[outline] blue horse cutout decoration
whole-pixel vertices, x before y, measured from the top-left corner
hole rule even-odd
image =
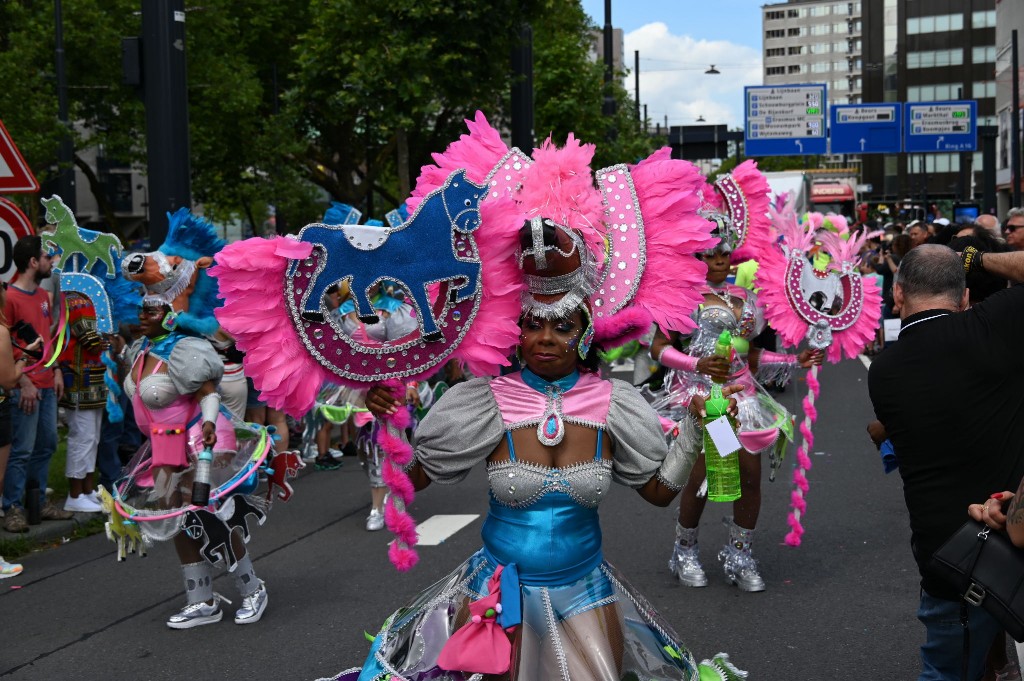
[[[485,188],[468,180],[464,170],[457,170],[449,177],[444,185],[426,196],[410,219],[397,227],[371,227],[364,225],[307,225],[298,235],[300,240],[313,244],[318,260],[316,273],[303,300],[301,318],[322,323],[326,318],[322,300],[328,288],[347,279],[356,302],[357,315],[365,324],[378,322],[369,294],[370,288],[383,280],[392,280],[402,285],[414,301],[421,333],[426,341],[442,340],[426,290],[431,284],[461,280],[456,288],[449,288],[449,301],[457,303],[476,296],[480,286],[480,262],[457,258],[455,242],[456,233],[470,234],[480,226],[479,205]],[[296,260],[292,264],[290,276],[298,264]]]

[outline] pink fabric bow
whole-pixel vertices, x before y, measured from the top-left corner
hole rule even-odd
[[[489,595],[468,604],[472,618],[452,635],[441,650],[437,663],[440,668],[450,671],[490,674],[503,674],[509,670],[512,650],[510,641],[504,630],[495,620],[501,611],[500,577],[504,566],[498,566],[488,583]]]

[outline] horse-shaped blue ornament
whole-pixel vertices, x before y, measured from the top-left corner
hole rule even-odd
[[[461,281],[449,285],[449,299],[453,304],[475,297],[480,287],[480,263],[459,258],[455,242],[457,233],[470,234],[480,225],[479,202],[485,194],[485,188],[467,179],[465,170],[457,170],[447,180],[445,185],[426,196],[410,219],[397,227],[375,227],[364,225],[308,225],[299,232],[299,240],[313,244],[317,267],[301,305],[301,317],[312,322],[323,322],[326,318],[323,297],[328,288],[347,279],[356,304],[357,316],[365,323],[379,322],[368,291],[384,279],[398,282],[409,293],[417,309],[420,331],[425,341],[442,340],[426,289],[434,283]],[[298,261],[293,261],[288,276],[294,276]]]

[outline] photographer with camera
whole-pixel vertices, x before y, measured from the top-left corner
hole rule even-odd
[[[21,533],[29,530],[24,508],[39,504],[41,520],[70,519],[73,514],[46,501],[45,495],[50,460],[57,446],[57,402],[63,394],[63,379],[60,370],[39,365],[31,350],[27,362],[33,366],[18,379],[18,387],[10,392],[12,424],[12,447],[5,474],[2,502],[4,515],[3,526],[7,532]],[[33,235],[21,238],[13,247],[13,259],[18,274],[8,289],[4,312],[14,334],[15,354],[19,359],[38,337],[43,348],[51,346],[53,328],[52,300],[50,294],[38,285],[51,275],[51,258],[43,251],[41,237]],[[39,499],[23,499],[27,489]]]

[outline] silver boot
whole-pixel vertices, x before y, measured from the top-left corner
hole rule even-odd
[[[672,554],[669,561],[669,567],[671,571],[683,585],[691,587],[705,587],[708,582],[707,577],[699,561],[699,552],[697,539],[698,533],[698,528],[684,528],[677,521],[676,530],[676,538]]]
[[[725,517],[722,522],[729,528],[730,541],[719,554],[719,560],[723,562],[724,573],[727,579],[742,591],[749,592],[759,592],[765,590],[765,583],[759,572],[757,563],[752,556],[751,546],[754,530],[742,528],[734,523],[732,517]]]

